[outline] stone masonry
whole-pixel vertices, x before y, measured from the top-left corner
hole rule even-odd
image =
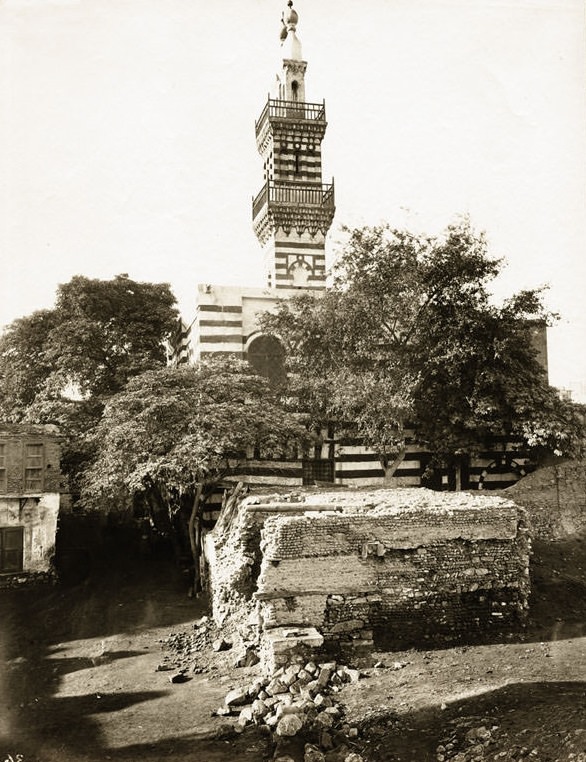
[[[501,497],[412,489],[316,492],[301,495],[246,498],[230,525],[217,537],[213,531],[206,540],[214,618],[221,623],[246,621],[248,628],[256,628],[256,638],[266,670],[313,656],[338,659],[347,664],[362,665],[368,663],[374,646],[403,647],[473,636],[492,628],[511,628],[522,623],[527,609],[530,542],[523,509]]]

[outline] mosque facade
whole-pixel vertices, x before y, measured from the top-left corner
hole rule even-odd
[[[322,175],[322,143],[327,127],[325,102],[317,103],[305,101],[305,75],[307,66],[297,32],[298,15],[290,0],[282,18],[281,42],[282,64],[274,89],[255,124],[257,147],[263,163],[263,183],[252,203],[252,223],[264,256],[265,286],[248,288],[200,283],[197,288],[196,317],[191,326],[181,325],[176,336],[173,363],[196,363],[202,359],[224,355],[248,360],[261,374],[269,376],[282,355],[282,349],[276,338],[262,334],[258,327],[258,316],[300,292],[318,293],[326,288],[326,238],[335,214],[334,181],[324,183]],[[532,468],[529,460],[506,441],[498,442],[472,462],[464,475],[464,482],[454,485],[449,474],[436,474],[436,483],[423,482],[430,456],[412,435],[406,451],[385,475],[376,453],[362,445],[359,439],[342,439],[331,429],[324,432],[311,457],[277,461],[264,459],[253,454],[234,473],[233,477],[245,482],[271,484],[289,487],[314,484],[420,486],[424,484],[438,488],[500,488],[510,485]],[[545,332],[539,332],[539,340],[545,358]]]

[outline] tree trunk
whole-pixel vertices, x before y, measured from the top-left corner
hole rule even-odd
[[[193,577],[193,595],[197,596],[201,589],[200,564],[201,524],[201,514],[200,507],[202,492],[202,484],[198,483],[195,494],[188,526],[188,530],[194,568]]]
[[[181,555],[181,548],[173,522],[169,503],[163,497],[156,484],[151,482],[145,497],[148,505],[150,514],[157,528],[168,535],[172,545],[175,561],[179,567]]]
[[[213,531],[218,538],[218,541],[221,541],[222,535],[228,530],[239,503],[239,500],[248,489],[242,482],[238,482],[229,494],[225,492],[221,511]]]
[[[455,465],[455,485],[454,489],[457,493],[462,490],[462,463],[458,460]]]
[[[403,448],[393,462],[389,464],[388,461],[381,462],[381,464],[385,473],[384,478],[384,485],[391,487],[397,486],[394,480],[395,474],[398,468],[405,458],[406,448]]]

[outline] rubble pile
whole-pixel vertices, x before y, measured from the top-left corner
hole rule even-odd
[[[275,761],[279,759],[279,747],[287,745],[287,741],[294,737],[306,739],[304,762],[361,762],[362,758],[352,750],[359,735],[358,729],[345,722],[344,710],[334,697],[345,683],[357,682],[364,673],[335,662],[320,663],[308,662],[304,664],[293,664],[277,669],[272,676],[259,678],[249,686],[233,689],[226,695],[223,706],[216,710],[216,715],[224,717],[231,716],[237,718],[236,729],[243,729],[250,725],[263,726],[271,731],[277,747]]]
[[[157,671],[172,671],[177,673],[170,677],[171,682],[182,682],[181,675],[186,676],[186,673],[199,674],[208,671],[207,661],[203,658],[210,649],[215,651],[226,650],[230,649],[232,645],[219,636],[212,621],[207,615],[194,622],[191,630],[170,633],[166,638],[160,640],[164,654],[161,662],[157,667]]]
[[[463,737],[456,729],[438,745],[436,752],[437,762],[481,762],[486,759],[486,752],[494,741],[493,734],[498,728],[492,724],[490,728],[483,724],[477,727],[472,727],[465,732]],[[465,724],[467,720],[462,720],[459,724]]]
[[[193,623],[192,628],[171,633],[165,638],[159,640],[164,654],[155,671],[171,671],[175,673],[169,677],[171,682],[185,682],[188,672],[193,675],[206,673],[218,666],[215,662],[214,655],[230,651],[231,667],[252,667],[259,663],[258,649],[254,639],[255,629],[246,623],[228,633],[219,629],[210,617],[204,616]]]

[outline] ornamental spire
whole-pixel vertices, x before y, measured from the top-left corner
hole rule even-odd
[[[293,0],[288,0],[288,9],[282,13],[281,21],[282,25],[280,36],[281,43],[283,50],[283,58],[291,60],[302,60],[302,53],[301,44],[296,34],[296,29],[299,18],[297,13],[293,6]]]
[[[283,24],[285,25],[287,31],[295,31],[298,20],[298,16],[297,12],[293,8],[293,0],[288,0],[287,7],[288,5],[289,10],[283,12],[282,17]]]

